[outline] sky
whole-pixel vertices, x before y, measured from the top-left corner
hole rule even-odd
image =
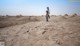
[[[70,14],[70,15],[75,13],[80,14],[80,0],[0,0],[0,15],[20,15],[18,14],[27,15],[45,15],[46,13],[46,7],[49,7],[50,9],[50,14],[53,15],[59,15]]]

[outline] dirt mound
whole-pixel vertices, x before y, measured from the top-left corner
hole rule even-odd
[[[19,25],[12,26],[4,28],[1,28],[0,31],[0,35],[1,35],[4,40],[5,38],[6,46],[80,46],[80,24],[79,26],[80,23],[75,21],[73,18],[75,17],[71,18],[66,17],[66,19],[65,19],[62,17],[51,17],[49,20],[49,22],[43,21],[41,21],[31,22]],[[79,18],[78,16],[77,20],[76,17],[75,18],[77,21]],[[40,17],[39,19],[41,20]],[[74,21],[76,22],[73,22]]]
[[[41,20],[37,18],[40,18],[36,16],[7,16],[9,17],[3,16],[5,17],[0,17],[0,28],[8,27],[11,26],[18,25],[30,22],[34,22],[39,21]]]

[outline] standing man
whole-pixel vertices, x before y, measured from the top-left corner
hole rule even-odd
[[[48,23],[48,18],[50,18],[49,13],[50,15],[49,8],[50,7],[47,7],[46,14],[46,20]]]

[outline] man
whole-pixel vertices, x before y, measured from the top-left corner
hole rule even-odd
[[[50,15],[49,8],[50,7],[47,7],[46,14],[46,20],[47,22],[49,17],[50,19],[49,13]]]

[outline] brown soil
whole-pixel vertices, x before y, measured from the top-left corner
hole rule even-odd
[[[44,16],[42,17],[38,16],[40,17],[33,17],[29,18],[28,16],[26,17],[20,17],[18,18],[14,17],[10,18],[12,17],[6,18],[6,16],[3,20],[3,18],[0,18],[0,24],[1,22],[0,28],[1,26],[0,31],[0,39],[1,39],[5,40],[6,44],[6,46],[80,46],[80,16],[74,16],[76,17],[68,16],[51,16],[51,19],[50,17],[49,22],[47,22],[45,21],[45,17]],[[8,22],[9,23],[11,24],[10,26],[9,26]],[[14,23],[13,26],[12,23]],[[16,22],[18,24],[15,24]],[[8,24],[8,26],[4,26],[7,25]],[[22,22],[25,21],[27,22]],[[9,22],[13,22],[11,23]]]

